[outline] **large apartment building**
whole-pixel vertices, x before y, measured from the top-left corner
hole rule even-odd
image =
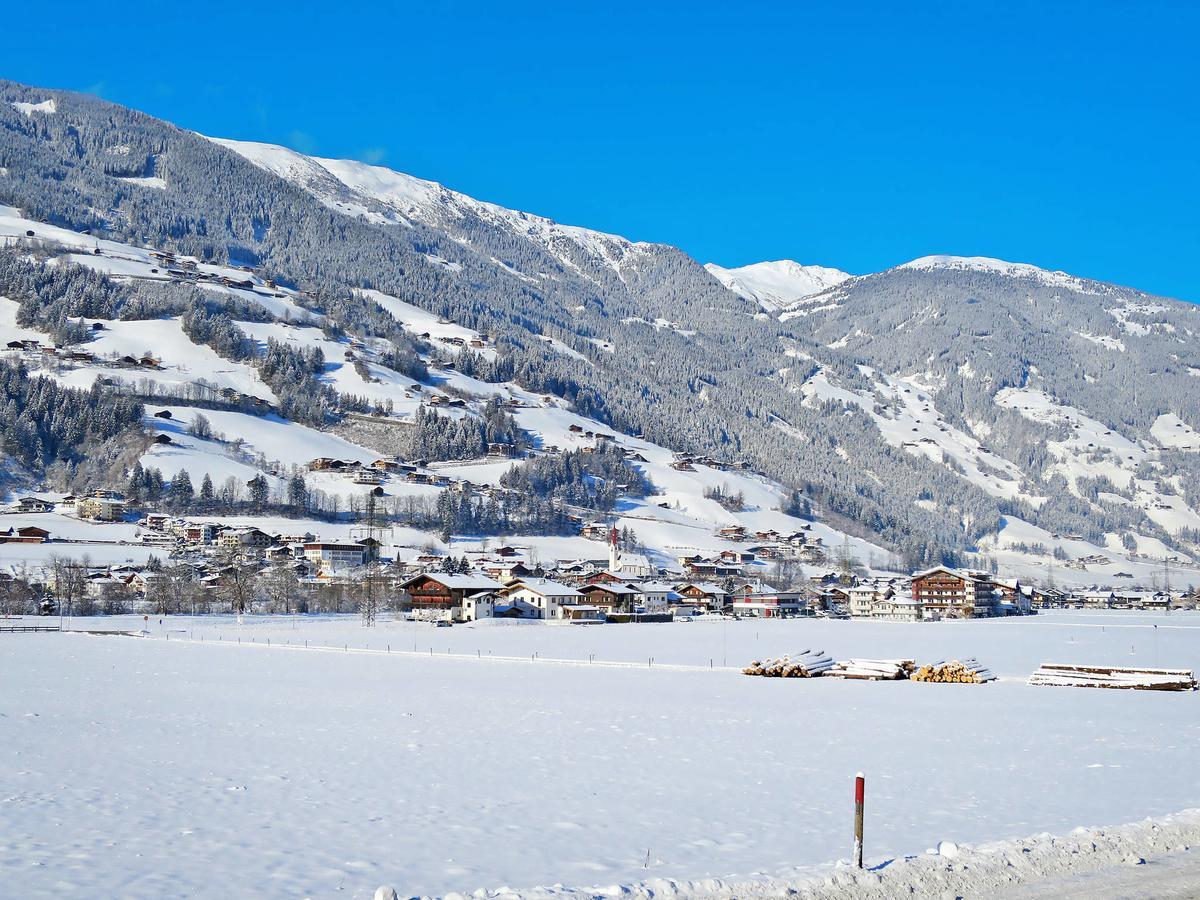
[[[922,607],[925,618],[971,618],[988,617],[996,614],[998,596],[997,589],[990,575],[982,572],[940,566],[915,574],[912,578],[912,599]]]

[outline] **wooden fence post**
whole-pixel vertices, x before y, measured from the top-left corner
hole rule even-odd
[[[854,852],[854,864],[858,869],[863,869],[863,842],[864,818],[865,778],[860,771],[855,778],[855,829]]]

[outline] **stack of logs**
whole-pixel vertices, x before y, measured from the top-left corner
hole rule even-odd
[[[995,680],[995,676],[975,659],[971,658],[962,661],[956,660],[923,665],[916,669],[910,678],[915,681],[942,683],[960,683],[977,684]]]
[[[915,668],[915,661],[905,659],[885,660],[855,658],[844,661],[839,661],[827,674],[848,679],[865,680],[900,680],[909,679]]]
[[[817,677],[829,671],[835,662],[821,650],[810,650],[806,649],[798,653],[760,661],[756,660],[742,670],[743,674],[756,676],[804,678]]]
[[[1184,669],[1155,669],[1057,664],[1043,664],[1029,679],[1030,685],[1041,685],[1167,691],[1188,691],[1197,689],[1197,684],[1192,671]]]

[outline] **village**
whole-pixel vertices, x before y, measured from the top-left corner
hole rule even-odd
[[[1032,615],[1044,609],[1117,609],[1166,612],[1197,607],[1197,594],[1177,590],[1061,589],[972,569],[940,566],[909,574],[867,572],[860,567],[820,568],[828,559],[806,532],[749,534],[739,526],[721,528],[717,536],[740,546],[710,554],[680,554],[671,565],[655,565],[647,554],[624,549],[617,528],[600,520],[580,525],[581,536],[606,545],[607,557],[542,560],[530,546],[488,545],[456,555],[433,548],[385,548],[372,526],[355,527],[356,536],[327,540],[310,530],[279,530],[151,512],[137,520],[139,545],[161,552],[144,563],[89,564],[87,542],[58,538],[48,529],[33,524],[0,529],[0,544],[47,544],[52,551],[41,571],[10,565],[1,575],[5,614],[238,613],[361,613],[368,624],[379,611],[443,625],[493,618],[578,624],[687,621],[706,616],[765,619],[804,617],[910,623]],[[26,514],[53,513],[104,523],[119,523],[127,517],[127,502],[117,491],[97,490],[87,496],[52,499],[21,497],[9,512]],[[356,484],[395,468],[379,465],[347,467]],[[425,477],[413,466],[402,466],[402,478]],[[313,468],[333,468],[336,461],[314,459]]]

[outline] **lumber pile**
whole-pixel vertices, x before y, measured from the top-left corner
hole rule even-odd
[[[900,680],[909,679],[915,668],[914,660],[898,659],[886,660],[855,658],[838,662],[827,674],[838,677],[861,680]]]
[[[1067,686],[1118,689],[1172,691],[1197,690],[1197,685],[1192,670],[1096,666],[1046,663],[1042,665],[1029,679],[1030,685]]]
[[[960,661],[956,660],[923,665],[917,668],[910,677],[915,681],[942,683],[960,683],[977,684],[995,680],[995,675],[973,658]]]
[[[798,653],[761,661],[757,660],[742,670],[743,674],[767,677],[780,677],[807,678],[820,676],[828,672],[834,666],[834,661],[821,650],[812,650],[806,649]]]

